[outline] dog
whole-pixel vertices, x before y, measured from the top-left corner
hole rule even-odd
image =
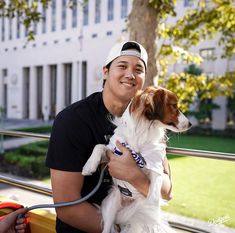
[[[163,160],[166,155],[166,146],[163,142],[166,136],[166,130],[170,130],[176,132],[182,132],[188,130],[191,126],[191,124],[184,114],[178,108],[178,100],[175,94],[169,90],[159,87],[150,86],[144,90],[137,93],[133,98],[122,116],[114,121],[117,126],[112,137],[108,145],[96,145],[89,159],[83,168],[82,175],[90,175],[95,172],[102,159],[106,157],[106,150],[111,149],[117,156],[122,154],[115,145],[117,140],[127,147],[131,152],[138,165],[148,177],[150,181],[149,193],[146,198],[136,190],[133,186],[126,182],[113,178],[114,185],[109,194],[103,201],[101,205],[101,210],[103,218],[103,233],[117,232],[115,230],[116,223],[120,228],[120,232],[131,233],[149,232],[153,233],[174,232],[167,224],[162,221],[160,215],[161,189],[163,173]],[[130,203],[127,205],[123,203]]]

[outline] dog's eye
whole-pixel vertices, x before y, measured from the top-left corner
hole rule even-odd
[[[176,109],[178,108],[177,104],[172,104],[173,108]]]

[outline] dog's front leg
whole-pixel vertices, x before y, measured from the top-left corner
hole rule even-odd
[[[97,168],[101,161],[101,159],[106,157],[106,155],[107,147],[105,145],[99,144],[95,146],[92,153],[90,157],[84,166],[82,171],[82,175],[87,176],[85,175],[90,175],[95,172]]]

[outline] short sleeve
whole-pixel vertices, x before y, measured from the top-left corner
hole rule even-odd
[[[62,113],[57,116],[52,127],[52,131],[49,143],[48,151],[46,159],[46,166],[50,168],[59,170],[77,172],[81,172],[83,167],[92,151],[93,148],[92,143],[92,135],[90,130],[88,124],[77,115],[65,113]]]

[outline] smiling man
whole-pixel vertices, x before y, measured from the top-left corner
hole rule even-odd
[[[134,41],[129,41],[116,44],[110,51],[103,68],[104,88],[102,92],[94,93],[86,98],[71,105],[58,114],[54,122],[46,161],[46,165],[50,168],[53,194],[53,198],[55,203],[71,201],[79,199],[92,191],[97,183],[100,175],[100,168],[91,176],[84,177],[81,173],[83,167],[90,156],[95,145],[98,144],[107,144],[109,136],[113,134],[115,127],[109,119],[113,116],[121,116],[126,108],[131,99],[143,86],[145,79],[147,67],[147,53],[143,46]],[[110,160],[108,164],[109,171],[106,175],[99,190],[87,201],[81,204],[73,206],[60,208],[56,209],[57,215],[56,231],[59,233],[81,233],[85,232],[94,233],[98,233],[102,231],[102,217],[97,207],[107,195],[112,183],[110,175],[128,182],[132,184],[137,190],[145,196],[147,196],[149,187],[149,180],[136,164],[129,150],[118,143],[117,146],[124,155],[117,158],[112,156],[110,150],[108,156]],[[167,198],[170,193],[170,181],[167,175],[162,194]],[[168,170],[168,164],[166,161],[165,170]]]

